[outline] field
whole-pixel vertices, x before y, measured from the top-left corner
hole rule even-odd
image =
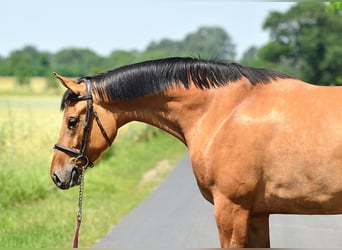
[[[44,92],[46,79],[43,77],[34,77],[30,78],[30,84],[26,86],[21,86],[19,89],[16,83],[17,82],[15,77],[0,77],[0,92],[1,94],[8,93],[13,93],[15,92],[16,94],[21,93],[31,93],[29,94],[36,93],[40,93]]]
[[[0,247],[25,247],[29,248],[38,247],[71,247],[75,227],[78,197],[78,187],[65,191],[57,189],[51,180],[49,174],[50,163],[53,152],[52,146],[57,141],[62,114],[59,109],[60,96],[46,95],[10,95],[7,90],[7,94],[0,94]],[[80,235],[80,247],[89,247],[99,238],[105,235],[111,227],[115,223],[132,208],[139,204],[180,158],[185,151],[185,147],[174,138],[160,131],[140,123],[134,123],[121,129],[115,144],[102,156],[100,161],[96,163],[94,168],[87,170],[85,177],[85,186],[83,220]],[[158,171],[152,170],[158,167]],[[0,91],[4,89],[3,84]]]

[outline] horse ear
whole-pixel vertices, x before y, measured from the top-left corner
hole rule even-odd
[[[86,93],[86,87],[84,83],[78,83],[74,80],[69,78],[64,77],[55,72],[53,72],[53,73],[58,80],[68,89],[72,92],[77,95],[85,95]]]

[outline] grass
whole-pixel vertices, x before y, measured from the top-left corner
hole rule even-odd
[[[0,248],[21,247],[33,248],[38,247],[71,247],[73,235],[75,228],[78,197],[78,188],[74,188],[64,191],[57,188],[52,182],[49,175],[49,170],[52,153],[52,145],[56,142],[62,117],[58,109],[61,96],[18,96],[0,95]],[[185,147],[171,136],[143,124],[136,123],[123,128],[114,144],[103,156],[93,169],[88,169],[85,178],[85,187],[83,217],[82,226],[80,234],[80,247],[91,247],[96,240],[104,236],[112,226],[120,220],[124,215],[141,202],[162,179],[166,172],[146,182],[141,183],[144,174],[163,160],[167,159],[169,167],[176,163],[185,151]]]

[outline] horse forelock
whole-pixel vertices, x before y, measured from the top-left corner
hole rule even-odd
[[[62,111],[73,102],[77,99],[77,95],[70,91],[70,90],[66,90],[68,91],[65,91],[64,95],[63,95],[60,107],[61,111]]]
[[[77,82],[81,82],[86,80],[90,81],[98,93],[99,97],[103,100],[107,99],[116,100],[129,100],[157,94],[167,90],[175,86],[182,86],[189,89],[192,84],[201,89],[217,88],[239,80],[243,77],[246,77],[252,85],[260,83],[268,83],[279,78],[292,78],[291,76],[271,69],[263,69],[248,67],[235,63],[228,63],[198,59],[174,57],[175,58],[168,58],[148,61],[124,66],[113,70],[91,76],[82,77]],[[68,97],[70,93],[65,96]]]

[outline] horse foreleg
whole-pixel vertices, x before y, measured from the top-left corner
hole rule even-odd
[[[218,229],[221,247],[226,248],[236,248],[245,247],[247,243],[247,229],[248,223],[249,211],[239,205],[232,202],[226,198],[220,198],[222,199],[215,198],[214,205],[215,217]]]
[[[249,220],[248,231],[248,240],[247,247],[268,248],[270,247],[269,226],[269,216],[270,215],[267,214],[263,215],[252,215]]]

